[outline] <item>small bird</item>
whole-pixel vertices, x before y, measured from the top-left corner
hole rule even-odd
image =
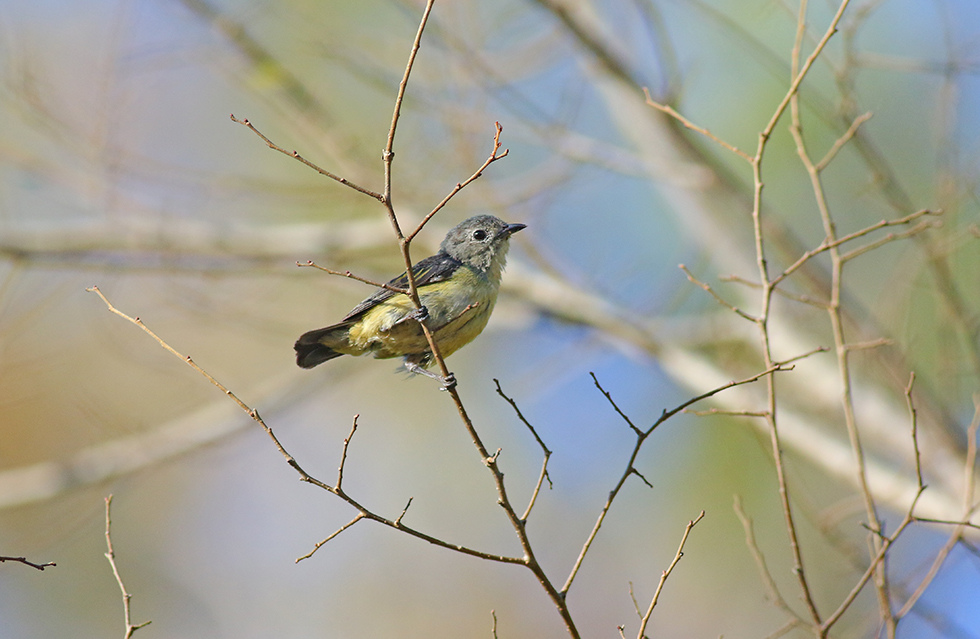
[[[420,324],[424,320],[432,332],[443,357],[447,357],[474,339],[486,326],[496,301],[511,235],[525,228],[525,224],[508,224],[493,216],[479,215],[465,220],[448,232],[437,254],[419,261],[412,268],[422,308],[417,310],[409,296],[380,288],[350,311],[339,323],[303,334],[294,345],[299,367],[310,368],[345,354],[357,356],[371,352],[378,360],[403,356],[405,368],[413,374],[421,374],[440,380],[447,389],[456,383],[452,378],[447,379],[426,370],[434,359]],[[389,287],[408,289],[408,276],[404,273],[388,282]]]

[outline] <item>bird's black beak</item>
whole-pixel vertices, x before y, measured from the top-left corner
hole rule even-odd
[[[498,232],[497,237],[500,238],[506,238],[515,233],[527,227],[525,224],[508,224],[502,229]]]

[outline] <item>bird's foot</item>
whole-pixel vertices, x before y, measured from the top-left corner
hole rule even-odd
[[[442,385],[440,390],[445,391],[449,391],[453,389],[457,386],[457,381],[455,377],[454,373],[450,372],[446,377],[437,376],[441,381]]]
[[[457,387],[457,381],[454,374],[451,372],[445,377],[427,370],[418,364],[413,362],[406,361],[404,365],[407,370],[414,374],[420,374],[440,382],[442,386],[440,390],[447,391]]]
[[[400,325],[406,322],[413,321],[421,323],[427,322],[430,316],[427,308],[424,305],[419,308],[413,310],[407,313],[395,322],[395,325]]]
[[[413,319],[421,323],[426,322],[429,318],[429,312],[426,306],[423,305],[418,308],[413,310],[406,315],[406,319]]]

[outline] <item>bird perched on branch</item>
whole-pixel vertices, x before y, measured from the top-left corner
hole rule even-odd
[[[407,371],[439,379],[447,388],[456,382],[425,370],[433,361],[431,349],[420,324],[424,321],[432,333],[442,356],[446,357],[471,341],[485,328],[496,301],[511,235],[525,228],[525,224],[508,224],[493,216],[481,215],[467,219],[449,231],[436,254],[420,261],[411,267],[422,308],[416,308],[410,296],[382,287],[350,311],[339,323],[303,334],[295,343],[298,366],[310,368],[342,355],[359,355],[370,353],[380,359],[403,357]],[[408,276],[404,273],[388,282],[388,286],[397,289],[408,290]]]

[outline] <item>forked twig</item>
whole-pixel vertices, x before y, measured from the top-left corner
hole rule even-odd
[[[496,386],[497,393],[506,401],[510,404],[519,419],[528,429],[542,450],[543,457],[542,466],[535,486],[533,490],[527,506],[520,518],[522,521],[526,522],[534,505],[542,487],[544,480],[548,480],[549,488],[553,488],[552,480],[547,470],[548,463],[552,452],[546,445],[538,434],[536,430],[525,417],[514,399],[508,396],[504,393],[500,384],[499,379],[493,379]]]
[[[654,423],[646,429],[640,429],[618,406],[610,394],[602,388],[596,377],[592,374],[596,385],[617,412],[630,427],[636,437],[633,449],[626,464],[626,468],[609,494],[597,518],[578,555],[560,592],[564,595],[571,587],[615,499],[630,476],[635,475],[642,477],[634,466],[635,462],[644,443],[656,428],[675,415],[693,404],[717,394],[733,387],[752,383],[777,372],[791,370],[793,366],[788,366],[783,363],[776,363],[773,367],[743,379],[729,382],[690,399],[669,410],[664,409],[662,413]]]

